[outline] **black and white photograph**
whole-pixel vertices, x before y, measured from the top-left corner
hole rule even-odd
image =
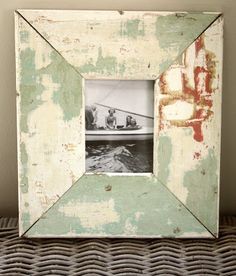
[[[135,81],[127,80],[86,80],[85,85],[85,104],[86,150],[86,173],[98,172],[109,173],[152,173],[153,169],[153,135],[154,113],[153,103],[154,101],[154,85],[153,81],[139,80]]]

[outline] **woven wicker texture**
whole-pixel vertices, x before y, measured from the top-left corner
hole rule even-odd
[[[101,275],[121,275],[119,276],[156,275],[236,275],[236,217],[226,217],[221,220],[220,238],[215,240],[193,239],[189,240],[157,239],[145,239],[141,240],[133,239],[26,239],[18,237],[17,224],[17,220],[4,218],[0,219],[0,275],[81,275],[86,276]]]

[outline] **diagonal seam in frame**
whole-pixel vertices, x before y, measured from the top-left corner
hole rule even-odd
[[[64,192],[61,196],[61,197],[56,200],[48,209],[44,211],[40,217],[22,234],[22,236],[26,236],[27,238],[27,232],[29,232],[31,228],[32,228],[36,225],[39,220],[44,219],[44,217],[48,212],[51,209],[59,202],[61,198],[67,194],[71,190],[72,186],[73,186],[78,182],[80,178],[72,184],[67,191]],[[83,177],[83,176],[84,175],[80,176]]]
[[[173,198],[174,196],[176,200],[178,200],[183,207],[198,221],[212,236],[212,237],[217,238],[217,234],[213,233],[202,223],[196,215],[194,215],[194,213],[185,205],[187,204],[185,204],[172,192],[161,180],[156,177],[160,184],[165,187],[166,190],[171,194],[172,194]]]
[[[164,189],[165,193],[169,194],[172,197],[176,200],[176,206],[180,204],[181,206],[185,211],[187,213],[198,223],[200,224],[203,229],[211,235],[211,234],[205,226],[198,222],[200,221],[194,216],[192,214],[188,209],[189,208],[185,208],[185,206],[165,187]],[[52,206],[46,211],[44,213],[41,218],[34,223],[25,233],[26,238],[27,237],[27,233],[33,230],[34,232],[34,227],[37,226],[37,223],[40,223],[41,219],[48,219],[48,217],[50,218],[50,212],[56,205],[60,204],[60,201],[58,199],[57,203],[56,203]],[[70,194],[72,189],[74,189],[75,185],[72,185],[63,195],[63,197],[65,197],[69,194]],[[162,189],[164,185],[159,181],[158,180],[158,185],[162,187]],[[79,184],[78,181],[74,184]],[[215,236],[212,236],[208,238],[212,238]],[[49,216],[46,215],[48,215],[49,213]],[[99,237],[101,236],[96,236]],[[120,235],[119,237],[121,237]]]
[[[220,13],[205,29],[187,46],[183,50],[169,66],[162,72],[160,72],[160,75],[154,80],[157,81],[164,72],[165,74],[165,70],[166,72],[172,65],[173,64],[177,61],[180,56],[183,55],[183,54],[192,44],[196,42],[197,38],[198,40],[200,36],[212,25],[222,16],[222,13]]]
[[[78,70],[68,62],[54,46],[39,32],[25,17],[17,10],[14,12],[19,15],[35,32],[50,46],[53,50],[57,52],[57,53],[76,73],[80,75],[80,77],[84,79],[84,78]]]

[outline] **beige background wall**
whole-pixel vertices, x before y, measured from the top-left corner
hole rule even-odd
[[[15,98],[14,35],[14,22],[13,11],[18,8],[53,9],[82,9],[123,10],[142,10],[199,11],[222,11],[225,17],[224,50],[224,76],[223,109],[222,144],[221,188],[221,213],[228,214],[236,214],[236,121],[236,38],[236,0],[133,0],[126,0],[122,1],[108,0],[38,0],[2,0],[0,3],[0,107],[0,216],[17,216],[17,170],[16,159],[16,121]]]

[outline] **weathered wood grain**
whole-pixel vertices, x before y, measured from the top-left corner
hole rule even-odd
[[[85,162],[84,119],[83,80],[80,75],[29,26],[22,17],[16,14],[16,29],[17,84],[18,139],[19,200],[20,234],[23,234],[49,207],[63,195],[63,194],[85,171]]]
[[[217,236],[218,228],[218,216],[220,165],[221,110],[222,76],[223,20],[221,16],[191,45],[169,69],[162,74],[156,84],[156,118],[158,135],[156,137],[154,154],[155,158],[154,166],[156,175],[161,182],[168,187],[193,214],[213,233]]]
[[[117,11],[61,11],[19,10],[19,13],[24,16],[29,23],[54,47],[59,51],[61,55],[83,75],[87,79],[155,79],[172,64],[175,59],[217,18],[218,13],[186,13],[164,12],[139,12],[125,11],[121,13]]]
[[[95,175],[85,175],[75,184],[69,190],[26,234],[26,236],[33,237],[92,237],[180,237],[184,238],[191,237],[213,237],[203,225],[179,202],[177,198],[173,195],[153,176],[117,176]]]
[[[220,156],[221,96],[222,72],[222,19],[217,13],[131,12],[19,10],[16,16],[17,104],[18,112],[18,148],[20,223],[20,234],[29,237],[59,236],[74,237],[88,236],[145,237],[216,237],[218,232],[219,176]],[[125,176],[83,175],[85,170],[84,99],[83,78],[89,79],[155,79],[154,175],[144,176]]]

